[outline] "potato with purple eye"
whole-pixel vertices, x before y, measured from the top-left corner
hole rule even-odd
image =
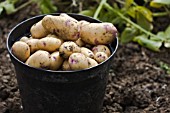
[[[59,51],[61,57],[62,55],[62,57],[67,59],[72,53],[80,52],[81,51],[80,47],[73,42],[72,41],[69,41],[65,42],[60,46]]]
[[[16,57],[20,60],[24,62],[25,61],[30,57],[30,49],[28,45],[24,42],[20,41],[18,41],[14,43],[11,49],[11,51],[14,55]]]
[[[69,65],[72,70],[79,70],[88,68],[88,62],[87,58],[84,54],[80,53],[74,53],[72,54],[71,54],[68,61]]]
[[[45,29],[46,29],[51,33],[57,34],[61,39],[65,40],[69,40],[74,41],[78,39],[79,37],[78,25],[77,23],[79,22],[74,21],[74,20],[64,16],[60,16],[46,15],[42,20],[42,24]]]
[[[30,30],[31,34],[32,37],[38,39],[42,38],[48,35],[49,33],[42,25],[42,20],[38,22],[33,25]]]
[[[48,51],[49,52],[53,52],[59,49],[59,48],[63,42],[62,41],[62,40],[56,38],[50,37],[52,38],[46,37],[45,38],[39,39],[38,44],[38,48],[42,50]]]
[[[33,67],[37,68],[41,68],[48,69],[50,65],[50,56],[49,52],[41,50],[39,50],[34,53],[27,59],[26,64]]]
[[[81,47],[81,53],[85,55],[87,57],[94,58],[94,54],[93,53],[90,49],[83,47]]]
[[[52,70],[58,70],[61,66],[63,62],[64,59],[60,56],[58,51],[53,53],[52,52],[50,59],[51,64],[50,65],[49,69]]]
[[[70,66],[68,62],[68,59],[64,61],[62,66],[62,70],[67,71],[71,70]]]
[[[109,23],[90,23],[84,22],[78,25],[80,25],[80,36],[82,40],[86,43],[94,45],[105,44],[105,45],[108,44],[112,43],[116,37],[117,33],[117,29],[116,28],[113,24]]]
[[[88,63],[88,68],[93,67],[98,65],[98,64],[94,59],[87,57]]]
[[[111,55],[110,49],[106,46],[104,45],[96,45],[98,46],[94,46],[92,49],[92,51],[95,55],[97,52],[102,52],[106,53],[108,57]]]
[[[108,57],[106,53],[102,52],[98,52],[94,55],[94,59],[99,63],[100,63],[108,59]]]
[[[33,53],[38,50],[39,50],[38,43],[39,39],[30,39],[25,42],[29,45],[30,49],[30,52]]]

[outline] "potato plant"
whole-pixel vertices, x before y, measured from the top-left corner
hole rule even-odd
[[[31,67],[47,69],[48,70],[61,70],[65,71],[74,70],[80,70],[90,68],[96,66],[101,63],[108,59],[111,54],[111,50],[107,46],[112,43],[116,37],[117,33],[117,29],[113,24],[109,23],[92,23],[84,21],[79,21],[73,18],[66,14],[63,13],[58,16],[50,15],[43,16],[43,19],[33,25],[30,29],[31,34],[29,37],[25,36],[21,37],[21,39],[13,44],[11,52],[20,60]]]
[[[132,41],[138,43],[138,44],[147,48],[154,51],[160,51],[160,48],[163,46],[167,48],[170,48],[170,38],[168,34],[170,33],[169,28],[169,27],[164,31],[157,31],[157,34],[153,33],[153,28],[154,28],[153,24],[155,16],[157,18],[164,16],[170,15],[170,1],[168,0],[141,0],[143,1],[137,0],[117,0],[114,2],[112,2],[108,0],[101,0],[99,3],[98,7],[89,8],[79,13],[81,14],[88,15],[105,22],[110,22],[117,26],[118,29],[119,27],[119,36],[121,44],[125,44]],[[152,9],[156,8],[152,12],[148,6],[152,8]],[[160,8],[161,12],[158,12]]]

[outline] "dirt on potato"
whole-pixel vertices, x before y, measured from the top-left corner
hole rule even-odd
[[[170,66],[170,62],[169,58],[170,54],[170,49],[161,48],[161,52],[157,53],[153,52],[142,47],[134,43],[130,43],[126,45],[119,45],[118,51],[116,53],[110,70],[108,83],[104,100],[103,109],[103,113],[170,113],[170,75],[166,73],[166,71],[161,68],[159,64],[160,61],[168,63]],[[38,14],[39,13],[34,10],[34,6],[30,6],[14,15],[6,16],[0,18],[0,113],[22,113],[21,101],[13,65],[12,64],[7,51],[6,46],[6,39],[8,34],[13,27],[20,22],[26,19]]]

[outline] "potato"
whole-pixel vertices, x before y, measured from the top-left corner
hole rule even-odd
[[[62,69],[62,70],[67,71],[71,70],[71,68],[68,62],[68,60],[66,60],[63,62]]]
[[[72,41],[69,41],[65,42],[60,46],[59,51],[61,57],[62,55],[62,57],[67,59],[72,53],[80,52],[81,51],[80,47],[73,42]]]
[[[74,42],[80,47],[85,46],[85,42],[82,41],[80,37],[79,39]]]
[[[78,25],[79,29],[83,29],[80,27],[82,27],[86,26],[90,24],[91,23],[84,20],[82,20],[78,22]]]
[[[24,61],[28,60],[27,59],[30,55],[30,49],[28,45],[24,42],[20,41],[18,41],[14,43],[11,49],[11,51],[14,55],[16,57],[20,60],[24,62]]]
[[[45,37],[51,37],[59,39],[59,37],[57,35],[53,34],[49,34]]]
[[[80,53],[75,53],[71,54],[68,61],[69,65],[70,66],[72,70],[79,70],[88,68],[88,62],[87,58],[84,54]]]
[[[40,39],[38,42],[38,48],[42,50],[48,51],[49,52],[53,52],[57,50],[58,50],[62,43],[63,42],[59,39],[51,37],[52,38],[47,37]]]
[[[86,43],[94,45],[105,44],[110,44],[115,38],[117,34],[117,30],[115,26],[114,28],[114,25],[110,23],[96,23],[80,22],[82,23],[78,25],[80,25],[80,36],[82,40]]]
[[[27,59],[26,64],[33,67],[37,68],[41,68],[48,69],[49,68],[51,63],[50,60],[50,55],[47,51],[41,50],[39,50],[34,53]]]
[[[70,19],[73,21],[78,22],[77,20],[71,17],[65,13],[61,13],[60,16]]]
[[[25,42],[29,40],[31,38],[29,38],[25,36],[24,36],[19,40]]]
[[[31,34],[32,37],[35,38],[39,39],[44,37],[48,35],[49,33],[42,25],[42,20],[38,22],[32,26],[30,30]]]
[[[94,55],[94,59],[99,63],[100,63],[106,60],[107,58],[108,60],[108,57],[106,53],[102,52],[98,52]]]
[[[64,40],[60,38],[56,35],[52,34],[50,34],[45,37],[51,38],[55,38],[61,41],[61,43],[64,43]]]
[[[38,45],[38,43],[39,39],[30,39],[27,41],[25,42],[29,45],[30,49],[30,52],[33,53],[38,50],[39,50]]]
[[[67,18],[69,17],[57,16],[48,15],[46,16],[42,19],[42,24],[49,32],[57,35],[64,40],[70,40],[74,41],[78,39],[79,37],[78,26],[77,22],[72,20],[73,19]]]
[[[90,49],[83,47],[81,47],[81,53],[85,55],[87,57],[94,58],[94,54],[93,53]]]
[[[53,53],[52,52],[50,59],[51,65],[50,63],[50,68],[48,69],[55,70],[56,70],[60,68],[62,64],[64,59],[60,56],[58,51]]]
[[[96,54],[98,52],[102,52],[106,53],[108,57],[111,55],[110,49],[106,46],[104,45],[96,45],[98,46],[94,46],[92,49],[93,53]]]
[[[88,68],[93,67],[98,65],[98,64],[94,59],[87,57],[88,63]]]

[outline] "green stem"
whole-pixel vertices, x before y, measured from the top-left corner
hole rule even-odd
[[[155,17],[158,17],[163,16],[170,15],[170,12],[159,12],[151,14]]]
[[[107,1],[108,0],[101,0],[100,4],[99,5],[94,14],[93,18],[96,19],[97,19],[98,16],[103,6]]]
[[[152,33],[147,31],[132,21],[119,12],[117,11],[113,8],[107,3],[105,3],[104,6],[111,11],[120,17],[124,20],[126,21],[135,27],[148,35],[155,37],[157,37],[154,33],[153,35]],[[158,37],[158,38],[159,38],[160,37]]]
[[[34,1],[30,0],[29,1],[23,4],[16,8],[14,13],[19,11],[20,10],[24,8],[33,2]]]

